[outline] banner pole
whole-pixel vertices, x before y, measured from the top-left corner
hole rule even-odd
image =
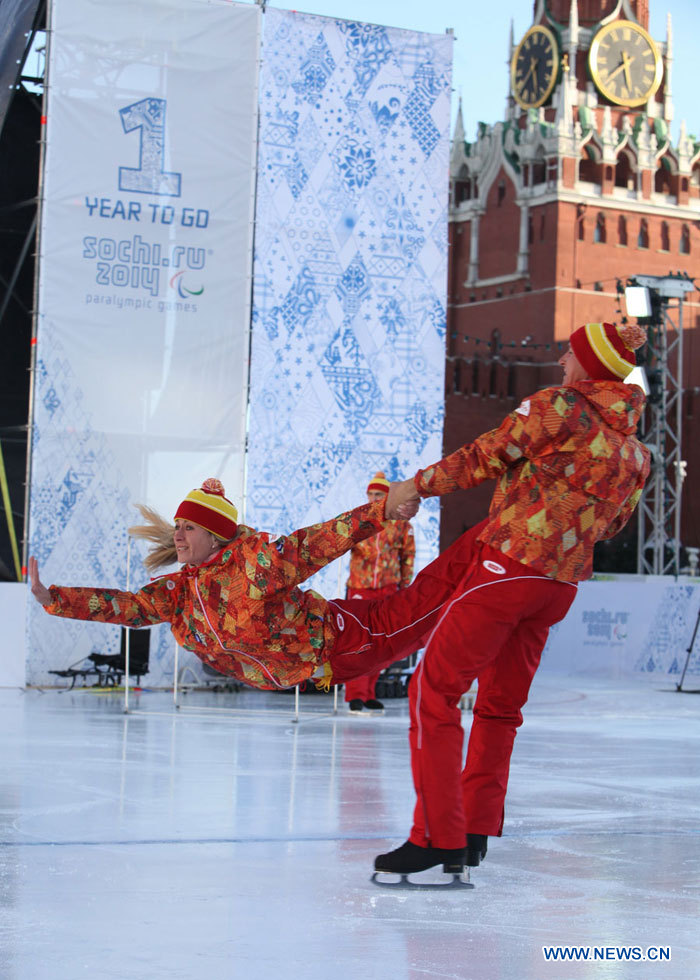
[[[41,136],[39,142],[40,152],[37,198],[35,249],[35,264],[33,290],[33,304],[30,349],[27,442],[25,472],[25,491],[23,525],[22,560],[22,575],[26,577],[30,530],[30,495],[33,453],[33,446],[37,348],[39,305],[39,283],[42,270],[41,236],[45,188],[46,136],[46,126],[50,68],[50,51],[52,40],[52,19],[53,3],[46,3],[45,54],[41,117]]]
[[[129,679],[130,657],[130,632],[129,628],[122,627],[125,631],[125,641],[124,645],[125,653],[125,690],[124,713],[129,713]],[[131,536],[127,534],[127,550],[126,591],[130,592],[130,565],[131,543]]]
[[[16,576],[18,582],[22,582],[22,576],[13,517],[11,508],[11,504],[1,441],[0,442],[0,482],[8,529],[15,568]]]
[[[175,643],[174,672],[173,685],[173,699],[175,708],[179,710],[178,697],[178,678],[179,656],[179,645],[177,641]]]
[[[339,598],[341,595],[343,562],[344,556],[341,556],[338,561],[338,577],[337,594]],[[334,684],[333,689],[334,694],[333,709],[333,714],[337,714],[338,708],[338,684]],[[346,590],[346,597],[347,595],[347,588]]]

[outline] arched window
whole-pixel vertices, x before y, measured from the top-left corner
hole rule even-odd
[[[606,233],[605,216],[601,211],[597,216],[595,229],[594,232],[594,243],[606,243]]]
[[[588,145],[583,148],[581,159],[579,163],[579,180],[596,184],[601,184],[601,165],[596,158],[593,150]]]
[[[632,190],[634,189],[634,174],[628,154],[622,152],[618,157],[615,172],[615,186]]]
[[[472,363],[472,395],[480,395],[480,361],[475,357]]]
[[[471,200],[476,195],[475,187],[476,181],[472,177],[467,166],[463,164],[455,181],[454,190],[454,202],[456,206],[465,201]]]
[[[681,233],[679,249],[680,253],[688,255],[690,254],[690,230],[688,225],[684,224],[681,229]]]
[[[662,251],[670,251],[670,243],[669,226],[667,222],[663,221],[661,224],[660,235],[660,247]]]
[[[546,162],[543,149],[541,146],[538,150],[537,158],[532,162],[532,185],[542,184],[546,182],[547,175],[546,172]]]
[[[654,184],[654,188],[657,193],[672,194],[671,179],[671,163],[668,157],[664,156],[659,162],[659,165],[655,173]]]
[[[505,180],[500,180],[498,184],[497,191],[497,206],[500,207],[505,198],[506,194]]]
[[[585,213],[583,213],[578,216],[577,220],[578,230],[577,236],[579,241],[585,241]]]
[[[649,240],[648,223],[646,219],[641,219],[640,224],[637,242],[637,247],[641,249],[647,249],[649,246]]]
[[[626,217],[623,215],[618,216],[618,244],[622,246],[627,246],[628,242],[627,221]]]

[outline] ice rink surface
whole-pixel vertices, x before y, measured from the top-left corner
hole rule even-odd
[[[332,696],[303,695],[301,723],[293,724],[293,699],[289,694],[191,692],[175,713],[170,694],[144,691],[130,700],[135,712],[124,715],[122,695],[81,692],[0,690],[0,980],[75,980],[82,977],[149,980],[427,980],[698,980],[700,976],[700,695],[676,693],[672,682],[567,678],[541,673],[535,680],[525,722],[516,741],[503,839],[491,841],[487,861],[471,874],[475,889],[443,892],[382,890],[369,882],[374,855],[405,840],[414,803],[408,763],[406,701],[388,701],[385,716],[371,718],[332,713]],[[606,960],[545,962],[543,945],[601,948]],[[616,961],[605,949],[671,947],[671,961]],[[200,711],[207,706],[230,707],[231,713]]]

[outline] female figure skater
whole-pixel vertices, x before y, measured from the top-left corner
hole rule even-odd
[[[414,641],[422,625],[388,634],[374,624],[376,604],[355,600],[328,601],[312,590],[300,590],[298,585],[360,541],[383,530],[385,496],[319,524],[277,538],[237,523],[237,511],[217,479],[209,479],[186,496],[175,513],[174,527],[149,508],[140,508],[147,523],[130,529],[130,533],[154,543],[144,564],[151,571],[180,561],[180,570],[165,573],[134,593],[105,588],[51,586],[47,589],[40,580],[36,558],[28,560],[32,594],[51,615],[109,623],[138,628],[168,621],[178,643],[217,670],[259,689],[289,688],[313,677],[323,688],[366,673],[369,665],[378,670],[403,656],[403,650]]]

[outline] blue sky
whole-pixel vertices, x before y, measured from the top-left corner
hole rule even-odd
[[[274,0],[270,6],[433,33],[443,33],[446,28],[453,28],[455,35],[453,88],[453,119],[458,98],[462,96],[466,136],[469,141],[474,138],[479,120],[491,124],[503,119],[509,80],[507,64],[510,24],[513,20],[516,43],[532,22],[533,0],[488,0],[488,18],[481,16],[482,5],[470,0],[329,0],[300,0],[293,2]],[[680,121],[685,118],[689,132],[700,135],[700,104],[696,92],[698,88],[697,49],[700,32],[700,3],[695,0],[650,0],[650,33],[657,41],[666,41],[666,12],[672,15],[674,59],[672,82],[675,117],[671,127],[674,144],[677,140]]]

